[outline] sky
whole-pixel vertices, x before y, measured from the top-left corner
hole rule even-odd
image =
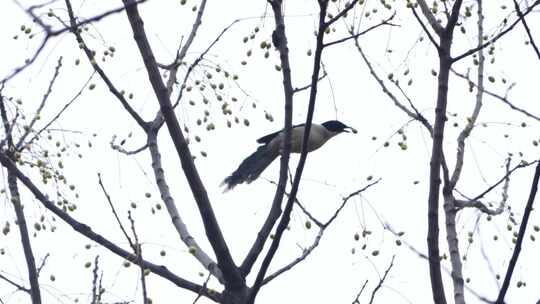
[[[428,172],[431,143],[428,133],[396,108],[371,76],[352,41],[325,49],[323,60],[328,76],[320,82],[314,122],[338,119],[360,131],[356,134],[341,134],[308,157],[298,198],[320,220],[328,219],[346,196],[380,177],[381,181],[350,201],[312,254],[302,263],[262,288],[257,303],[283,302],[352,303],[365,280],[369,280],[360,302],[366,302],[394,255],[394,263],[374,303],[431,303],[428,263],[404,245],[396,246],[396,237],[383,227],[386,223],[405,234],[399,239],[426,254]],[[176,112],[182,125],[189,127],[190,147],[232,254],[238,264],[249,248],[271,204],[278,173],[278,162],[273,163],[258,180],[223,194],[219,185],[257,146],[255,139],[281,128],[283,120],[283,92],[277,52],[271,49],[266,60],[259,43],[269,42],[274,22],[264,1],[208,1],[202,24],[186,61],[193,61],[233,20],[240,19],[220,39],[193,75],[193,81],[212,75],[214,83],[224,83],[223,97],[238,100],[230,105],[240,124],[221,114],[221,107],[208,90],[212,101],[206,106],[198,89],[187,92]],[[86,87],[79,98],[52,128],[51,152],[56,141],[69,150],[62,160],[66,177],[76,190],[43,186],[51,196],[60,191],[78,205],[72,215],[128,249],[127,244],[98,185],[99,172],[124,224],[128,226],[127,209],[132,211],[146,258],[202,285],[208,273],[193,259],[173,228],[166,212],[155,207],[160,202],[147,151],[129,157],[110,149],[111,138],[126,139],[125,149],[136,149],[144,144],[144,136],[97,76],[92,77],[93,91]],[[142,302],[137,267],[124,267],[123,260],[69,229],[26,193],[25,211],[31,223],[39,222],[42,215],[48,229],[39,231],[31,240],[37,261],[50,253],[40,278],[46,303],[89,303],[93,270],[84,266],[99,254],[106,300]],[[537,158],[538,122],[524,117],[495,99],[486,97],[478,125],[467,143],[466,164],[458,189],[473,197],[503,176],[507,153],[514,153],[514,165],[522,158],[529,161]],[[395,27],[380,27],[359,40],[378,73],[386,80],[388,74],[396,75],[413,103],[432,121],[437,79],[431,75],[438,63],[433,48],[404,4],[396,3]],[[93,72],[72,35],[66,34],[51,40],[33,65],[8,83],[4,94],[22,100],[24,113],[32,114],[47,87],[60,54],[64,65],[42,116],[49,119],[82,88]],[[489,221],[475,210],[465,210],[457,217],[461,251],[467,255],[463,275],[471,281],[466,285],[485,297],[496,298],[497,285],[482,252],[487,255],[495,273],[503,275],[512,250],[511,238],[517,226],[508,231],[509,213],[504,213]],[[116,55],[102,64],[120,89],[133,94],[132,105],[147,120],[154,116],[158,108],[124,13],[115,15],[89,26],[84,38],[100,53],[113,45]],[[540,68],[521,25],[495,45],[494,63],[488,63],[485,72],[495,80],[488,88],[504,96],[507,85],[517,83],[508,96],[517,105],[540,114],[534,72]],[[191,11],[196,1],[151,1],[139,7],[157,60],[165,65],[173,60],[178,43],[185,40],[195,14]],[[293,82],[297,88],[309,83],[317,8],[312,1],[286,2],[284,9],[291,53]],[[0,40],[5,47],[0,65],[0,77],[6,76],[38,47],[40,33],[14,1],[4,1],[0,15]],[[211,251],[174,148],[164,127],[159,136],[165,173],[184,221],[205,250]],[[507,297],[508,303],[531,303],[537,300],[540,281],[536,274],[538,250],[530,236],[540,219],[533,213],[520,260]],[[0,214],[0,225],[11,221],[11,233],[0,235],[0,273],[18,282],[24,282],[25,268],[10,201],[4,194]],[[469,93],[467,83],[454,77],[451,81],[445,147],[450,165],[454,163],[455,139],[474,106],[474,93]],[[307,216],[296,209],[270,273],[292,260],[314,241],[317,231],[306,227]],[[152,274],[148,278],[148,292],[155,303],[192,302],[196,295],[180,289]],[[512,176],[508,202],[517,219],[521,217],[534,171],[529,166]],[[368,1],[355,12],[364,16],[359,26],[366,28],[393,14],[377,1]],[[486,33],[496,33],[501,19],[511,14],[507,0],[487,3]],[[122,4],[87,1],[73,3],[79,15],[89,17]],[[6,303],[30,303],[27,295],[0,280],[0,298]],[[456,33],[456,55],[475,45],[474,21],[466,22],[467,34]],[[298,124],[305,120],[308,96],[304,91],[295,96],[293,121]],[[327,39],[345,37],[344,23],[338,23]],[[206,115],[217,127],[210,132],[196,123]],[[50,5],[56,15],[66,18],[64,3],[59,1]],[[463,74],[471,67],[472,57],[455,66]],[[215,71],[217,66],[239,77],[236,82]],[[500,187],[486,199],[497,205],[501,195]],[[451,299],[451,279],[444,273],[447,296]],[[37,34],[31,39],[20,28],[30,26]],[[532,30],[539,27],[534,12],[528,20]],[[355,234],[367,230],[372,233],[355,241]],[[405,151],[397,144],[403,140],[400,129],[407,138]],[[471,304],[479,301],[469,292],[465,296]],[[526,288],[516,288],[517,280],[526,281]],[[298,156],[292,156],[291,168],[295,168]],[[445,240],[441,232],[441,249],[445,252]],[[467,243],[468,233],[473,232],[473,243]],[[24,8],[35,2],[20,1]],[[214,278],[208,286],[219,288]],[[227,128],[227,118],[232,120],[233,128]],[[266,112],[272,115],[273,121],[265,119]],[[465,4],[474,8],[474,0]],[[254,39],[242,40],[255,33]],[[202,298],[198,303],[212,303]]]

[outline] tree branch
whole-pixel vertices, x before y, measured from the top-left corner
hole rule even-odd
[[[539,162],[538,160],[533,162],[527,163],[520,163],[510,170],[508,171],[507,169],[507,173],[495,183],[482,192],[473,198],[468,201],[476,201],[480,199],[490,192],[495,188],[501,183],[509,178],[512,173],[516,170],[521,168],[526,167]]]
[[[511,84],[507,89],[505,96],[502,96],[488,90],[484,87],[480,89],[478,84],[469,79],[467,75],[460,73],[452,69],[452,72],[457,76],[468,81],[468,83],[480,90],[481,90],[486,94],[499,100],[507,105],[512,109],[521,113],[528,117],[540,122],[540,117],[536,115],[531,113],[524,109],[516,106],[510,101],[508,99],[508,94],[513,87],[514,87],[515,83]]]
[[[428,131],[431,137],[433,134],[433,127],[425,117],[418,111],[414,105],[410,102],[413,111],[409,110],[388,88],[382,79],[377,73],[365,54],[358,41],[359,40],[355,40],[355,45],[359,52],[363,60],[366,64],[371,74],[375,79],[380,86],[382,90],[392,101],[396,107],[397,107],[410,117],[415,120],[419,121]]]
[[[23,286],[16,283],[10,279],[0,273],[0,279],[4,280],[5,281],[19,290],[23,291],[29,294],[30,294],[30,290],[27,288]]]
[[[135,255],[121,248],[101,235],[95,232],[87,225],[76,220],[61,209],[57,207],[55,203],[49,200],[45,194],[39,190],[35,184],[22,172],[18,169],[10,159],[4,153],[0,153],[0,163],[10,172],[12,172],[41,203],[47,209],[57,216],[79,233],[110,250],[110,251],[123,258],[130,261],[136,261]],[[182,278],[169,271],[165,266],[156,265],[145,260],[142,260],[143,266],[157,275],[162,277],[179,287],[189,290],[196,293],[200,292],[202,286],[199,285]],[[214,301],[219,302],[221,298],[221,294],[210,290],[205,290],[203,294],[210,299]]]
[[[344,16],[357,4],[358,0],[354,0],[351,2],[346,4],[345,8],[342,10],[335,16],[329,20],[323,23],[319,30],[323,30],[323,31],[328,27]],[[323,5],[327,5],[327,2],[326,4]]]
[[[302,255],[273,273],[267,276],[263,281],[263,286],[280,275],[291,269],[310,255],[313,251],[319,244],[323,236],[325,231],[332,223],[338,216],[347,203],[351,198],[356,196],[363,192],[380,181],[379,179],[371,183],[358,190],[351,193],[347,196],[343,198],[341,205],[337,208],[333,215],[324,223],[322,223],[314,218],[300,203],[296,197],[295,199],[295,203],[300,206],[304,213],[319,227],[319,231],[312,244],[308,248],[304,249]]]
[[[46,130],[67,110],[78,98],[86,87],[89,84],[95,73],[95,70],[78,92],[74,96],[69,102],[65,104],[61,110],[46,124],[38,131],[37,131],[27,143],[22,146],[21,146],[20,150],[22,150],[26,147],[31,146],[32,143]]]
[[[131,215],[131,211],[128,211],[128,218],[130,222],[133,235],[135,242],[131,243],[131,240],[128,238],[130,242],[133,250],[137,257],[136,263],[139,266],[141,278],[140,276],[141,284],[142,288],[143,304],[151,304],[148,298],[147,291],[145,275],[145,269],[142,262],[143,261],[142,248],[141,243],[139,242],[137,233],[135,227],[135,222]],[[201,289],[207,288],[204,284]],[[200,297],[200,292],[199,295]]]
[[[243,274],[246,275],[250,272],[255,262],[261,253],[273,227],[282,213],[281,206],[287,183],[287,173],[291,148],[291,137],[294,89],[293,89],[287,37],[286,35],[284,17],[281,11],[282,0],[275,0],[270,2],[274,15],[275,29],[272,35],[273,42],[279,53],[282,68],[284,101],[284,139],[280,146],[281,151],[280,164],[278,183],[269,212],[262,226],[259,231],[255,240],[240,267]],[[262,275],[260,270],[256,282],[252,291],[252,301],[254,301],[257,292],[261,285],[264,275]],[[311,86],[316,85],[312,81]]]
[[[400,26],[389,22],[391,20],[395,17],[396,13],[394,12],[390,17],[384,20],[377,24],[372,26],[365,30],[356,34],[330,42],[324,44],[323,47],[327,47],[340,43],[347,41],[351,39],[356,39],[361,36],[379,27],[384,25],[395,26]]]
[[[25,63],[13,69],[13,71],[2,79],[0,83],[4,83],[8,81],[17,75],[28,67],[34,63],[37,58],[41,53],[50,39],[54,37],[58,36],[66,32],[66,31],[70,31],[81,26],[98,21],[113,14],[119,13],[125,9],[124,6],[108,11],[87,19],[84,21],[76,23],[74,27],[70,26],[66,26],[60,29],[56,30],[51,30],[50,26],[43,23],[40,18],[33,13],[33,9],[44,5],[39,5],[35,6],[31,6],[29,9],[24,10],[35,22],[41,26],[41,28],[46,34],[45,36],[34,53],[29,59],[25,60]],[[134,4],[146,2],[148,0],[138,0]],[[22,8],[18,1],[14,1],[20,6]],[[48,3],[43,4],[47,5]]]
[[[70,21],[71,31],[74,34],[79,45],[83,50],[89,62],[97,73],[98,73],[113,95],[119,100],[121,104],[124,108],[137,123],[141,128],[146,129],[148,128],[148,123],[144,121],[140,115],[134,110],[123,95],[115,86],[104,71],[97,62],[94,57],[96,56],[92,52],[87,46],[82,36],[78,30],[76,19],[71,4],[70,0],[65,0],[66,6],[69,16]],[[128,7],[125,8],[127,11]]]
[[[479,50],[484,48],[489,45],[492,44],[498,40],[509,32],[520,22],[521,18],[519,18],[516,20],[509,26],[504,30],[502,31],[497,35],[488,41],[482,44],[482,45],[469,50],[458,56],[453,58],[452,59],[453,62],[456,62],[475,53]],[[531,12],[536,6],[540,5],[540,0],[536,0],[526,11],[522,13],[523,18]]]
[[[38,107],[35,114],[29,124],[25,131],[16,143],[15,148],[19,151],[27,136],[31,133],[36,122],[39,118],[42,110],[52,91],[53,86],[56,80],[59,75],[62,64],[62,57],[59,57],[55,70],[54,74],[44,95],[41,102]]]
[[[110,196],[107,192],[103,184],[100,173],[98,173],[98,182],[104,195],[105,196],[114,216],[124,236],[132,249],[134,248],[134,244],[132,240],[127,233],[127,232],[123,226],[111,200]]]
[[[148,77],[160,106],[161,111],[168,128],[170,136],[174,144],[184,172],[199,210],[204,226],[207,237],[217,257],[218,263],[226,282],[226,288],[232,290],[244,287],[244,279],[234,262],[217,221],[206,190],[198,173],[188,146],[170,100],[167,88],[162,81],[160,73],[153,52],[149,43],[144,29],[143,22],[139,14],[137,5],[132,5],[135,0],[122,0],[126,7],[126,11],[134,36],[136,42],[145,65]]]
[[[439,45],[428,29],[422,21],[416,10],[413,5],[413,7],[411,7],[411,9],[416,19],[426,34],[431,42],[435,47],[438,50],[440,50],[440,46]]]
[[[377,292],[380,288],[384,282],[389,272],[393,266],[394,264],[395,255],[394,254],[389,265],[385,271],[384,275],[380,278],[379,282],[372,292],[369,304],[372,304],[374,300],[375,296]]]
[[[529,41],[531,44],[539,60],[540,60],[540,51],[534,40],[532,36],[531,31],[525,19],[525,17],[521,11],[518,2],[515,0],[513,0],[514,6],[517,14],[523,25],[528,37],[529,37]]]
[[[321,64],[321,58],[323,49],[324,29],[324,19],[326,15],[328,2],[323,1],[318,3],[320,7],[319,18],[319,25],[316,40],[316,44],[313,62],[313,69],[311,82],[309,102],[302,145],[299,162],[296,171],[290,193],[281,219],[278,224],[275,235],[268,251],[262,263],[262,264],[250,293],[248,303],[252,304],[261,286],[270,264],[280,244],[281,239],[286,228],[290,220],[290,216],[299,187],[303,170],[307,157],[307,151],[308,142],[315,106],[317,91],[317,85]],[[273,2],[271,3],[274,10],[274,14],[280,14],[280,7]],[[284,142],[290,146],[290,141],[287,137]]]
[[[169,186],[166,179],[165,174],[157,141],[157,134],[150,132],[148,135],[148,143],[147,141],[152,162],[152,169],[154,173],[154,177],[160,194],[161,199],[165,205],[172,222],[181,239],[187,247],[192,249],[192,254],[211,274],[217,278],[220,283],[224,284],[224,278],[222,273],[216,262],[211,258],[207,254],[200,246],[194,237],[190,233],[177,208],[176,203],[170,192]]]
[[[509,263],[507,271],[497,299],[495,303],[498,304],[504,304],[504,298],[509,287],[510,281],[512,277],[513,271],[517,263],[521,249],[528,221],[531,213],[533,209],[534,200],[537,192],[538,184],[540,176],[540,161],[536,167],[536,168],[529,196],[524,212],[521,223],[513,253]]]
[[[20,235],[28,273],[27,272],[30,285],[29,293],[33,304],[41,304],[41,295],[38,277],[38,272],[36,267],[35,260],[30,240],[28,228],[17,183],[17,177],[9,170],[7,175],[8,187],[16,217]],[[15,150],[14,141],[10,131],[11,127],[9,124],[3,96],[0,96],[0,112],[7,138],[8,146],[7,158],[12,159],[16,159],[14,154]]]
[[[293,93],[297,93],[305,90],[310,88],[311,86],[311,84],[309,84],[302,87],[298,87],[293,90]],[[324,71],[323,75],[320,76],[318,80],[319,81],[323,80],[327,75],[326,71]]]

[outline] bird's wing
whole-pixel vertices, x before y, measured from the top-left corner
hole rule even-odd
[[[257,143],[262,144],[267,144],[271,141],[283,131],[284,130],[280,130],[264,136],[258,139],[257,138]],[[300,127],[306,125],[304,124],[297,124],[299,125],[295,125],[291,128],[295,128]]]

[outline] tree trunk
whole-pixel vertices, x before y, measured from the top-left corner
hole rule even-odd
[[[245,287],[239,290],[224,290],[222,294],[222,299],[221,304],[247,304],[249,299],[249,288]]]

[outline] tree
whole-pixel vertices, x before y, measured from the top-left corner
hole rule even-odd
[[[70,31],[90,65],[106,86],[111,96],[116,99],[144,135],[146,143],[143,147],[132,151],[127,151],[122,147],[126,140],[116,144],[114,137],[110,146],[120,153],[131,155],[145,151],[149,152],[155,183],[174,227],[189,251],[204,268],[224,286],[223,292],[219,292],[207,287],[208,279],[202,286],[181,277],[164,267],[150,262],[143,256],[143,247],[135,228],[135,221],[129,212],[132,233],[128,233],[116,209],[114,201],[99,175],[99,184],[122,232],[129,244],[131,252],[70,214],[77,206],[64,198],[56,204],[46,192],[45,186],[50,182],[56,187],[65,187],[66,179],[62,172],[62,160],[56,166],[51,163],[48,150],[42,150],[38,143],[44,139],[45,133],[50,133],[50,127],[79,95],[71,101],[40,130],[35,127],[58,75],[63,62],[60,58],[48,91],[30,123],[20,133],[18,128],[21,124],[16,117],[9,117],[8,112],[18,113],[19,107],[15,104],[10,112],[6,108],[11,98],[2,96],[3,116],[7,148],[0,158],[0,162],[8,171],[11,195],[17,214],[28,265],[31,289],[21,288],[32,294],[32,303],[40,303],[40,290],[37,271],[24,222],[16,180],[22,183],[43,206],[79,233],[114,253],[139,267],[144,301],[148,301],[145,277],[150,271],[183,288],[220,303],[253,303],[261,287],[305,259],[318,244],[326,228],[334,221],[349,199],[358,195],[375,183],[371,183],[346,197],[330,219],[323,223],[310,216],[319,227],[319,235],[310,249],[284,267],[269,275],[266,272],[280,244],[281,238],[289,223],[291,211],[295,202],[307,154],[304,148],[282,215],[281,206],[285,193],[290,144],[284,144],[281,160],[280,176],[269,213],[254,242],[241,265],[236,266],[215,214],[203,181],[200,176],[186,138],[187,127],[182,128],[175,109],[181,104],[186,104],[184,93],[191,91],[192,84],[203,86],[208,85],[214,90],[222,90],[222,84],[216,85],[209,80],[212,76],[204,62],[209,51],[236,21],[224,29],[211,44],[188,65],[186,57],[199,30],[206,5],[206,0],[193,8],[197,13],[187,39],[182,42],[171,65],[158,63],[144,26],[139,10],[139,2],[128,0],[124,1],[124,6],[89,18],[81,18],[76,15],[71,1],[65,0],[65,10],[68,16],[59,15],[52,9],[45,15],[61,24],[61,29],[55,30],[41,18],[44,6],[29,7],[25,11],[34,18],[46,35],[32,58],[5,78],[3,83],[12,79],[32,64],[51,37]],[[129,21],[135,44],[142,59],[149,83],[159,108],[153,119],[146,121],[130,102],[132,95],[120,90],[102,64],[108,56],[113,57],[116,51],[112,45],[105,49],[100,63],[98,53],[86,40],[87,24],[101,19],[114,12],[125,13]],[[316,45],[314,50],[312,80],[308,86],[297,89],[293,88],[284,17],[281,13],[282,1],[271,1],[276,26],[272,36],[272,42],[267,42],[263,48],[270,49],[273,43],[280,55],[285,101],[285,121],[286,139],[291,136],[293,95],[304,90],[310,90],[309,106],[306,121],[308,131],[312,121],[321,66],[321,56],[323,49],[343,41],[325,42],[324,38],[333,24],[355,7],[356,2],[347,5],[334,16],[327,18],[328,1],[320,2]],[[176,206],[162,162],[158,134],[165,124],[192,194],[203,225],[207,241],[214,252],[209,255],[193,236]],[[103,293],[98,273],[98,257],[94,261],[92,302],[99,302]],[[252,287],[247,287],[246,278],[254,269],[255,263],[262,254],[264,258]],[[192,73],[204,73],[206,81],[193,80]],[[211,67],[226,78],[230,75],[226,70],[222,72],[219,64]],[[362,34],[383,25],[389,25],[390,18],[366,30]],[[272,240],[268,252],[263,254],[264,245],[270,236]],[[223,115],[231,115],[226,102],[222,106]],[[41,176],[43,186],[33,176],[37,168]],[[205,118],[206,130],[212,130],[215,126]],[[92,82],[87,89],[94,90],[97,86]],[[164,70],[168,76],[165,82],[161,76]],[[23,166],[29,166],[28,172],[21,171]],[[276,231],[271,237],[272,230],[278,221]],[[178,78],[182,73],[183,79],[178,86]],[[217,102],[222,100],[221,95],[216,94]],[[173,92],[176,96],[176,103],[172,100]],[[72,191],[76,185],[68,185]],[[65,196],[58,190],[60,198]],[[244,124],[250,124],[246,118]],[[185,71],[179,71],[186,66]]]
[[[214,4],[206,1],[159,4],[123,0],[123,6],[103,8],[67,0],[19,8],[33,20],[32,26],[23,25],[13,41],[24,41],[36,48],[23,64],[2,75],[1,108],[4,134],[1,144],[0,162],[7,172],[7,193],[17,220],[6,220],[4,235],[9,234],[11,222],[17,225],[28,279],[14,278],[0,273],[0,279],[29,295],[32,303],[40,303],[47,287],[40,276],[48,260],[55,259],[59,251],[37,241],[44,231],[70,226],[77,232],[76,242],[84,242],[81,235],[97,244],[84,246],[94,252],[84,253],[88,270],[88,301],[99,304],[113,298],[103,281],[111,270],[110,257],[121,257],[124,267],[136,265],[126,280],[146,304],[159,289],[146,277],[152,273],[195,295],[195,303],[202,297],[218,303],[254,303],[262,287],[306,260],[315,251],[331,225],[367,190],[385,192],[376,197],[378,205],[399,195],[398,185],[406,179],[397,167],[379,179],[364,170],[385,171],[378,167],[348,165],[355,189],[337,199],[325,222],[303,199],[325,200],[316,187],[306,186],[307,151],[304,147],[293,175],[287,173],[291,165],[289,140],[283,145],[277,181],[270,180],[271,198],[245,187],[249,200],[259,204],[270,199],[256,225],[243,228],[242,236],[231,237],[225,223],[239,220],[240,211],[228,215],[211,189],[215,176],[203,173],[207,158],[216,150],[206,150],[201,141],[233,134],[216,129],[256,123],[262,111],[266,120],[283,117],[284,138],[289,138],[294,116],[302,119],[309,131],[317,108],[329,109],[319,98],[359,91],[362,97],[377,86],[409,120],[381,144],[377,138],[386,130],[366,127],[362,136],[371,131],[373,143],[365,145],[379,155],[396,137],[398,150],[385,160],[389,164],[399,158],[398,151],[410,151],[424,131],[430,139],[427,203],[428,255],[409,243],[408,247],[427,260],[434,303],[447,303],[442,271],[450,268],[455,303],[465,303],[466,290],[486,303],[498,297],[485,288],[466,284],[463,264],[474,241],[487,220],[509,225],[516,247],[497,301],[502,303],[515,267],[535,197],[538,168],[521,222],[510,205],[510,183],[522,169],[537,163],[537,156],[527,158],[508,147],[502,161],[496,156],[500,170],[490,169],[489,182],[467,184],[476,177],[465,167],[471,134],[487,122],[480,121],[485,95],[500,101],[525,117],[517,134],[529,138],[526,126],[539,120],[532,109],[511,103],[508,94],[513,87],[501,79],[507,90],[504,96],[492,91],[498,79],[486,72],[487,58],[494,67],[496,48],[522,24],[534,52],[540,57],[528,20],[540,1],[525,5],[508,1],[500,13],[492,3],[453,1],[435,1],[430,5],[422,0],[407,3],[321,0],[295,14],[292,4],[278,0],[267,1],[263,17],[245,17],[239,8],[235,20],[226,26],[210,24],[207,14]],[[354,285],[360,287],[345,298],[359,304],[366,296],[371,304],[391,278],[388,273],[408,274],[393,260],[406,237],[374,211],[381,224],[374,229],[361,220],[361,231],[353,234],[353,257],[369,246],[371,253],[361,254],[375,266],[384,262],[370,260],[384,257],[385,271],[373,285],[371,294],[363,294],[369,280],[355,279]],[[112,162],[101,156],[93,164],[98,179],[86,178],[77,170],[98,153],[134,162],[146,183],[138,184],[132,170],[118,170],[118,179],[128,175],[116,188],[109,170]],[[157,255],[150,236],[160,238],[160,228],[175,229],[187,255],[181,261],[168,261],[163,265],[152,261],[168,255],[167,241]],[[69,116],[75,102],[87,101],[89,91],[100,99],[84,106],[101,108],[91,132],[62,128],[70,119],[83,121],[84,112]],[[284,238],[294,223],[294,211],[302,218],[302,229],[318,228],[298,255],[287,254],[293,244]],[[38,104],[23,102],[21,84],[27,76],[32,88],[45,81],[46,90]],[[51,80],[42,80],[39,66],[48,51],[58,57]],[[276,88],[281,81],[280,94],[271,94],[279,106],[266,106],[258,100],[267,85]],[[353,124],[363,124],[362,118],[376,115],[369,100],[365,103]],[[475,92],[473,109],[453,102],[454,96],[466,96],[468,92]],[[140,213],[142,209],[158,214],[164,205],[172,225]],[[58,36],[70,41],[69,51],[57,51],[51,46]],[[439,215],[444,215],[446,243],[439,241]],[[384,34],[389,36],[383,54],[371,59],[368,54],[378,52]],[[97,208],[109,221],[88,216],[89,208]],[[412,193],[418,179],[405,189],[407,200],[419,200]],[[371,245],[369,238],[372,233],[381,235],[382,245]],[[421,31],[406,51],[408,32]],[[233,62],[256,69],[238,74]],[[252,23],[258,24],[243,37],[233,37]],[[109,144],[108,152],[87,151],[97,145]],[[475,222],[460,223],[461,214],[473,214]],[[407,130],[417,121],[424,130],[415,134]],[[417,59],[410,55],[423,47],[427,55]],[[88,78],[79,88],[73,85],[81,74]],[[413,230],[418,220],[413,218],[402,230]],[[394,125],[391,113],[378,121]],[[497,207],[487,201],[500,191]],[[490,134],[481,133],[484,141],[497,142]],[[152,19],[152,10],[158,10],[163,20]],[[27,223],[34,221],[34,241]],[[489,265],[494,254],[486,254],[480,249]],[[359,69],[349,68],[362,61],[366,64]],[[435,102],[426,97],[431,86]],[[353,102],[347,103],[344,112],[351,112]],[[450,120],[458,133],[445,127]],[[352,42],[359,56],[350,55]],[[416,90],[412,77],[416,83],[429,83]],[[368,70],[375,82],[364,80]],[[514,117],[499,118],[509,125]],[[84,150],[80,142],[88,140],[88,150]],[[268,60],[258,65],[256,55]],[[114,134],[106,144],[99,139]],[[383,239],[389,232],[395,243]],[[381,78],[380,69],[392,71]],[[395,185],[384,182],[399,177]],[[88,201],[100,201],[99,206],[91,206]],[[334,105],[336,117],[343,110]],[[368,177],[358,185],[359,175]],[[156,204],[154,190],[162,200]],[[424,168],[426,159],[416,160]],[[451,263],[445,263],[447,249]],[[497,24],[499,30],[486,32]],[[438,201],[442,193],[443,211]],[[70,100],[58,106],[58,100]],[[316,13],[302,16],[311,9]],[[37,44],[27,42],[42,38]],[[390,36],[397,31],[402,37]]]
[[[392,94],[375,70],[358,43],[356,45],[364,61],[383,90],[398,108],[414,120],[422,124],[432,139],[428,203],[428,234],[427,238],[431,285],[435,303],[447,303],[443,284],[439,235],[439,202],[442,169],[442,196],[444,201],[445,231],[451,263],[451,274],[454,290],[454,303],[465,303],[465,299],[462,257],[459,244],[456,220],[458,213],[465,208],[473,208],[488,216],[488,221],[492,217],[510,209],[507,205],[510,176],[516,169],[536,163],[522,160],[520,164],[510,170],[511,152],[506,162],[506,175],[479,195],[474,197],[467,196],[457,189],[457,185],[461,178],[466,150],[465,143],[478,123],[479,115],[483,105],[483,96],[487,94],[506,101],[513,109],[517,109],[507,99],[486,90],[484,81],[485,75],[485,48],[489,47],[489,55],[494,56],[494,44],[522,21],[534,50],[538,53],[525,19],[526,14],[530,13],[540,3],[536,2],[526,8],[523,14],[518,3],[514,1],[516,16],[511,22],[507,17],[500,21],[501,31],[485,34],[484,27],[485,11],[481,0],[469,5],[464,5],[462,1],[434,1],[431,7],[423,0],[413,3],[408,1],[407,5],[435,50],[439,65],[437,69],[432,69],[432,74],[437,77],[437,85],[434,123],[430,122],[418,109],[401,86],[398,79],[391,74],[387,77],[401,92],[410,105],[407,105]],[[449,93],[456,85],[450,82],[451,72],[468,81],[470,93],[476,88],[476,99],[472,112],[466,116],[466,121],[456,140],[455,164],[452,170],[448,163],[451,148],[444,148],[445,126],[451,114],[447,109],[449,102]],[[456,28],[460,27],[462,33],[470,32],[470,19],[473,15],[472,11],[475,6],[477,10],[476,46],[455,55],[451,48],[457,44],[462,45],[455,36]],[[455,67],[459,62],[473,54],[477,77],[476,82],[470,79],[468,74],[460,74]],[[481,199],[503,182],[501,202],[496,209],[489,208]],[[522,109],[517,110],[536,121],[537,117]],[[502,303],[505,291],[503,287],[497,300]],[[526,210],[523,222],[526,227],[528,214]],[[468,241],[472,243],[473,233],[469,233]],[[495,77],[489,76],[489,82],[495,82]],[[456,195],[462,195],[466,199],[459,199]],[[537,182],[536,174],[533,190]],[[520,229],[521,238],[524,232]]]

